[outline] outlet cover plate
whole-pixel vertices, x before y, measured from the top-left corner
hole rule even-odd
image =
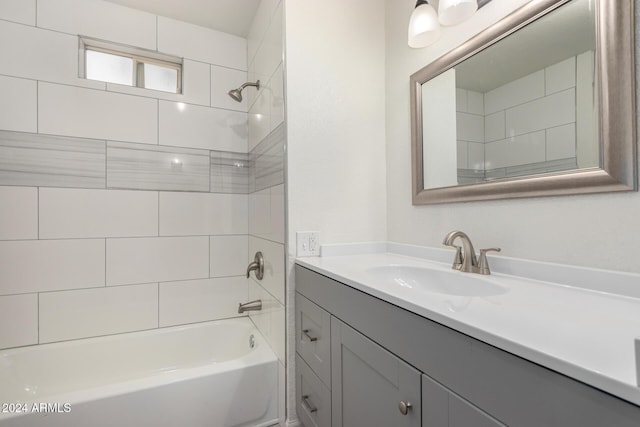
[[[320,248],[319,237],[320,233],[316,231],[306,231],[304,232],[296,232],[296,256],[300,257],[307,256],[320,256]]]

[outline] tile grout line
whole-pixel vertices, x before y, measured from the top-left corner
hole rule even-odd
[[[40,344],[40,293],[37,293],[37,339],[37,343]]]
[[[37,214],[37,240],[40,240],[40,187],[36,187],[36,191],[37,201],[36,199],[37,204],[36,208]]]

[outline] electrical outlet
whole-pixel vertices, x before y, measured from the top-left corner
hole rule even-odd
[[[320,256],[320,246],[319,237],[320,233],[316,231],[310,232],[296,232],[296,254],[298,257],[309,256]]]

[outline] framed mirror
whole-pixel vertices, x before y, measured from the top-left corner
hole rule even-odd
[[[412,140],[412,180],[414,205],[525,197],[637,190],[634,36],[634,0],[538,0],[528,3],[488,29],[413,74],[410,79]]]

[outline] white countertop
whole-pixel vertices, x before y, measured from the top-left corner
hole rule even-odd
[[[629,296],[603,292],[609,283],[588,283],[585,288],[526,278],[496,272],[493,268],[492,260],[504,270],[509,270],[509,258],[489,258],[492,271],[491,280],[509,289],[505,294],[476,297],[447,295],[400,285],[390,280],[385,280],[366,270],[372,267],[390,265],[425,267],[450,271],[450,262],[445,263],[419,257],[380,251],[380,245],[372,253],[356,254],[357,250],[333,251],[345,255],[297,258],[296,263],[336,280],[463,333],[627,400],[640,406],[640,389],[637,385],[634,341],[640,334],[640,301],[634,289],[630,289]],[[568,267],[533,262],[531,268],[544,276],[566,275],[568,270],[576,270],[575,277],[592,277],[584,282],[603,281],[620,282],[610,286],[618,291],[622,285],[635,284],[640,287],[640,275]],[[444,253],[452,258],[453,253],[427,249],[427,253],[435,252],[440,259]],[[516,270],[528,270],[521,266],[529,261],[514,260],[513,265],[521,264]],[[470,274],[452,270],[451,274]]]

